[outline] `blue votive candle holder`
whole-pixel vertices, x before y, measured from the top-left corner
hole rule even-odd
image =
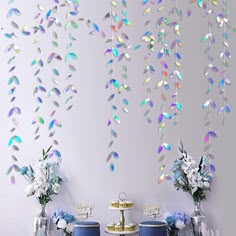
[[[100,224],[97,222],[76,222],[74,226],[73,233],[72,235],[75,236],[100,236]]]
[[[166,223],[158,221],[144,221],[139,224],[139,236],[167,236],[167,227]]]

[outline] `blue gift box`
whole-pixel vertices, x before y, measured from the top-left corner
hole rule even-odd
[[[73,236],[100,236],[100,224],[97,222],[76,222],[74,226],[73,232]]]
[[[139,235],[142,236],[167,236],[167,227],[166,223],[158,221],[144,221],[139,224]]]

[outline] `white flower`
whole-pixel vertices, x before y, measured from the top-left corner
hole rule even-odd
[[[205,182],[203,183],[204,187],[209,189],[210,187],[210,186],[209,182]]]
[[[60,219],[57,224],[57,228],[61,229],[65,229],[67,227],[67,223],[66,223],[65,219]]]
[[[26,186],[25,191],[26,195],[29,196],[33,195],[35,193],[33,184],[29,184],[31,185]]]
[[[176,228],[180,229],[181,231],[185,226],[185,225],[183,221],[177,220],[175,224]]]
[[[53,191],[57,194],[58,193],[61,186],[59,185],[61,184],[55,183],[52,187]]]
[[[75,223],[69,223],[66,228],[66,231],[69,233],[73,232],[74,224]]]

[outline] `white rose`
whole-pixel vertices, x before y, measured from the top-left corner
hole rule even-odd
[[[203,182],[201,181],[198,182],[198,187],[201,188],[203,188]]]
[[[209,188],[210,186],[209,182],[205,182],[203,183],[205,188]]]
[[[180,229],[181,231],[185,226],[184,222],[183,222],[179,220],[177,220],[175,224],[176,228]]]
[[[57,224],[57,228],[61,229],[65,229],[67,225],[66,221],[64,219],[60,219]]]
[[[29,196],[33,195],[34,193],[34,188],[33,184],[29,184],[31,185],[26,186],[25,191],[26,195]]]
[[[56,183],[52,186],[53,191],[57,194],[58,193],[60,188],[60,184]]]

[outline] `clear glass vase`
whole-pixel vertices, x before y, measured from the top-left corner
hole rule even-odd
[[[203,212],[201,210],[200,202],[194,202],[194,210],[191,216],[191,222],[193,231],[193,235],[196,236],[205,236],[205,232],[207,232],[207,219]]]
[[[46,213],[46,205],[41,204],[40,207],[41,205],[40,213],[34,219],[34,236],[49,236],[50,226],[50,220]]]

